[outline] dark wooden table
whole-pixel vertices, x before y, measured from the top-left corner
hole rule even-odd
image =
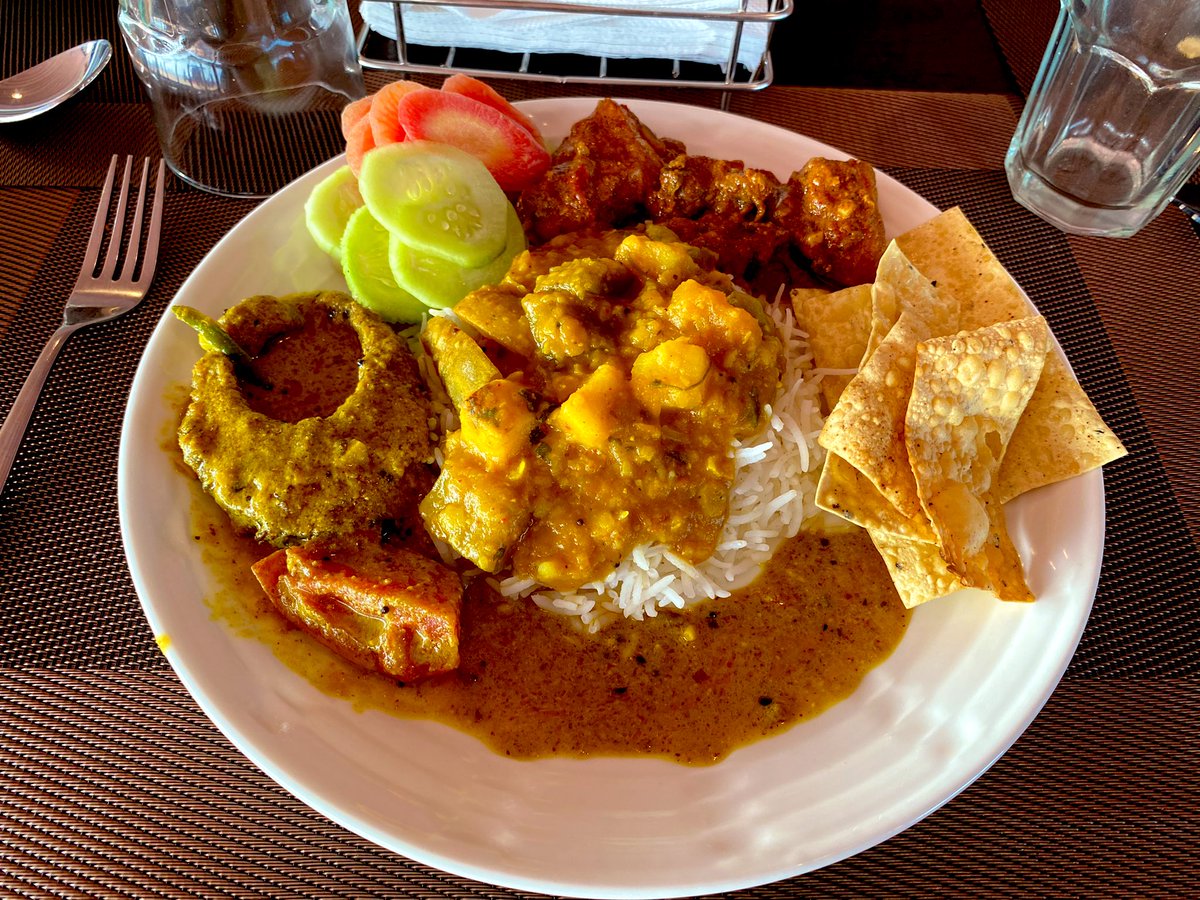
[[[963,794],[907,832],[825,870],[744,892],[753,897],[934,896],[1188,897],[1200,894],[1194,862],[1200,854],[1200,689],[1200,418],[1195,411],[1200,374],[1200,239],[1173,208],[1132,240],[1067,238],[1016,206],[1007,192],[1001,161],[1055,12],[1053,0],[952,5],[942,24],[930,18],[937,5],[878,1],[800,11],[780,34],[776,51],[806,55],[766,92],[734,96],[731,111],[816,137],[872,162],[943,208],[960,204],[1047,316],[1089,393],[1132,453],[1106,470],[1107,554],[1092,617],[1073,663],[1044,710],[1005,756]],[[32,896],[515,896],[510,892],[452,877],[382,851],[317,815],[256,770],[207,721],[160,654],[138,607],[118,535],[115,473],[124,399],[144,344],[178,286],[201,258],[255,204],[210,196],[172,184],[161,263],[154,290],[138,312],[75,337],[58,361],[0,504],[0,893]],[[98,82],[64,109],[20,126],[0,128],[0,412],[4,412],[57,319],[84,246],[104,167],[111,153],[157,154],[148,109],[118,42],[118,57]],[[55,13],[33,0],[9,0],[0,7],[0,70],[7,73],[91,36],[117,37],[112,2],[76,0]],[[501,84],[510,99],[594,93],[583,88]],[[663,89],[640,95],[717,106],[717,94]],[[815,51],[804,24],[838,24]]]

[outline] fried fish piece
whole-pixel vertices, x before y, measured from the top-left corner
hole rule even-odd
[[[264,410],[251,399],[262,392],[243,380],[244,362],[211,349],[194,364],[191,397],[177,433],[184,460],[195,472],[203,488],[223,508],[237,528],[254,529],[259,539],[278,546],[351,533],[393,517],[412,500],[411,473],[433,459],[428,391],[406,342],[389,325],[341,292],[318,292],[277,297],[261,295],[245,299],[227,311],[216,324],[255,360],[292,346],[314,385],[323,382],[337,366],[321,354],[319,340],[286,341],[287,336],[351,327],[356,338],[351,391],[330,410],[318,410],[290,420]],[[275,394],[304,395],[280,383]]]
[[[365,533],[356,540],[342,540],[335,545],[315,542],[276,551],[251,567],[271,602],[286,619],[353,663],[404,680],[415,680],[457,668],[459,661],[459,627],[463,588],[458,574],[444,565]]]

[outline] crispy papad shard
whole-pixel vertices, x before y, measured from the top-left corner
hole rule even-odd
[[[832,292],[814,288],[798,288],[791,291],[791,300],[797,320],[807,335],[815,370],[831,370],[823,375],[820,386],[827,410],[832,408],[854,374],[836,374],[858,368],[865,353],[871,318],[871,284],[865,284]]]
[[[921,506],[906,449],[904,432],[918,344],[931,336],[924,319],[905,310],[844,391],[826,421],[818,439],[821,446],[843,458],[866,476],[882,495],[907,519],[920,513]]]
[[[866,477],[849,463],[834,453],[827,453],[814,500],[819,508],[872,531],[931,545],[936,544],[936,537],[922,510],[912,517],[905,517],[890,503]]]
[[[1071,372],[1060,350],[1056,347],[1049,353],[1039,384],[1012,439],[999,476],[996,497],[1003,503],[1026,491],[1078,475],[1127,455],[1122,442],[1106,425]],[[896,243],[924,275],[960,299],[962,304],[960,327],[968,329],[1029,316],[1035,312],[1027,298],[957,207],[898,237]]]
[[[999,473],[996,494],[999,501],[1004,503],[1030,490],[1067,479],[1102,466],[1126,455],[1127,451],[1120,439],[1107,426],[1068,368],[1059,351],[1053,348],[1048,354],[1041,379],[1016,429]]]
[[[920,317],[926,323],[932,337],[952,334],[960,328],[959,300],[956,294],[935,284],[910,261],[896,242],[891,241],[880,260],[875,281],[871,287],[871,320],[866,352],[871,354],[895,324],[903,312],[910,312]]]
[[[948,567],[968,585],[988,589],[1005,600],[1033,600],[1022,573],[1020,560],[1008,536],[1000,503],[995,499],[994,484],[1009,441],[1041,375],[1050,342],[1049,328],[1039,315],[922,342],[918,347],[916,367],[906,421],[906,442],[922,506],[932,524]]]
[[[903,604],[910,609],[927,602],[950,594],[964,587],[963,582],[948,568],[937,547],[932,544],[918,542],[874,529],[868,529],[869,535],[884,561]]]

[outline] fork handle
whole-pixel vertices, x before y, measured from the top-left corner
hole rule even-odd
[[[65,324],[55,331],[41,352],[12,405],[0,429],[0,494],[2,492],[45,381],[60,350],[68,338],[78,326]]]

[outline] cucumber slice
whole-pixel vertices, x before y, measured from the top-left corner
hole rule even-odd
[[[508,208],[505,248],[495,259],[481,267],[465,268],[440,257],[415,250],[404,243],[395,233],[390,234],[389,255],[392,272],[398,284],[430,308],[446,308],[456,304],[472,291],[484,285],[498,283],[506,274],[514,257],[526,248],[524,229],[511,203]]]
[[[498,256],[505,247],[508,200],[482,162],[462,150],[440,144],[408,141],[376,148],[365,156],[358,184],[365,203],[376,219],[406,244],[419,251],[441,257],[468,268],[484,266]]]
[[[394,323],[415,323],[421,320],[427,309],[418,299],[397,284],[392,274],[389,262],[389,233],[371,214],[365,205],[351,215],[344,233],[341,246],[342,268],[350,293],[355,300],[387,321]]]
[[[311,192],[305,203],[305,220],[309,232],[318,246],[335,259],[340,259],[341,240],[348,220],[355,211],[363,206],[363,200],[358,188],[357,180],[349,166],[343,166],[321,181]]]

